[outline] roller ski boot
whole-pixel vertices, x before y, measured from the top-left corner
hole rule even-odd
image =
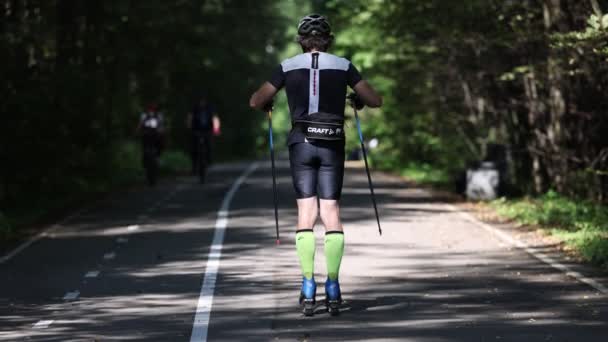
[[[314,309],[316,302],[316,284],[314,279],[308,279],[304,277],[302,282],[302,286],[299,301],[301,308],[302,306],[302,311],[305,316],[312,316],[314,313]]]
[[[341,293],[339,284],[337,279],[333,280],[327,279],[325,285],[325,289],[326,297],[325,302],[327,310],[331,316],[337,316],[340,312],[340,307],[342,303]]]

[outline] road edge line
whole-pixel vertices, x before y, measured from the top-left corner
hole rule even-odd
[[[226,194],[218,211],[212,243],[207,259],[206,267],[198,301],[192,329],[190,342],[207,342],[207,337],[214,292],[219,268],[223,242],[226,228],[229,220],[229,208],[233,197],[247,177],[259,167],[259,162],[255,162],[246,169],[233,184]]]
[[[43,238],[48,236],[54,231],[71,220],[85,213],[90,208],[83,208],[69,215],[58,222],[44,229],[20,244],[16,247],[1,257],[0,258],[0,264],[4,264],[36,242]]]
[[[513,237],[497,228],[483,222],[478,219],[469,213],[463,211],[459,208],[451,204],[446,204],[450,210],[459,214],[466,220],[472,223],[494,235],[503,241],[508,243],[513,246],[523,250],[530,255],[535,258],[570,277],[593,288],[603,294],[608,296],[608,287],[589,277],[585,276],[569,267],[557,261],[544,253],[535,251],[526,243]]]

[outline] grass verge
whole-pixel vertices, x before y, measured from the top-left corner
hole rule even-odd
[[[521,224],[538,226],[564,243],[567,250],[573,251],[587,261],[604,266],[608,266],[608,207],[589,202],[568,198],[550,190],[546,195],[535,198],[508,200],[503,198],[492,202],[491,205],[500,216],[513,220]]]
[[[400,175],[410,180],[423,185],[427,185],[441,189],[445,189],[449,188],[451,181],[450,177],[447,171],[438,168],[428,164],[411,163],[399,169]]]

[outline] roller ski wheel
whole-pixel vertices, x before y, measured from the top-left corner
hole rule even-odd
[[[314,279],[309,279],[303,278],[302,287],[300,294],[299,302],[302,309],[303,314],[308,317],[313,316],[316,302],[316,284]]]
[[[325,289],[326,297],[325,302],[328,313],[332,316],[336,316],[340,314],[340,307],[342,303],[342,300],[340,288],[338,280],[333,280],[327,279],[325,285]]]

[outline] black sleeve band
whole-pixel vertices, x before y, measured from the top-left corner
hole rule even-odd
[[[351,63],[350,62],[347,72],[347,82],[349,86],[349,87],[354,88],[356,84],[362,80],[362,76],[361,75],[355,66]]]
[[[279,65],[275,70],[272,75],[270,80],[269,81],[276,89],[280,89],[284,86],[285,80],[285,73],[284,73],[281,65]]]

